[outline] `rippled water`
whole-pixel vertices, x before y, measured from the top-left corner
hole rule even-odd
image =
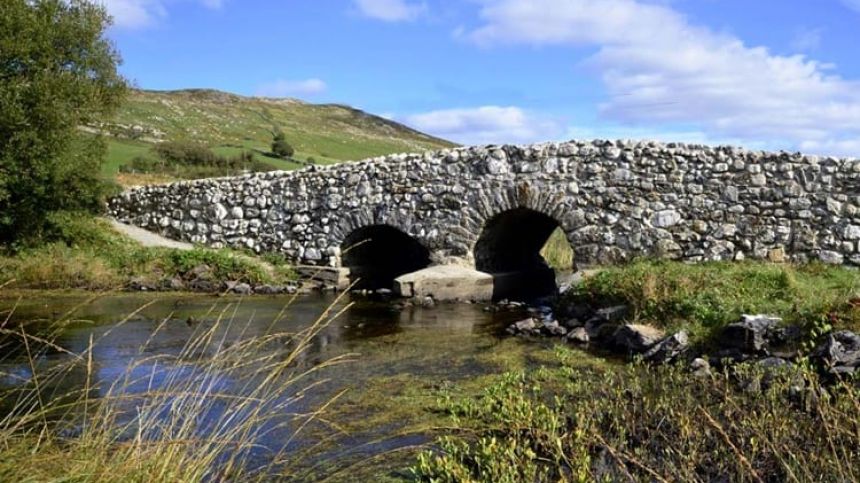
[[[41,336],[58,319],[70,320],[56,335],[56,345],[73,353],[83,353],[93,339],[94,393],[102,396],[112,383],[125,376],[130,364],[152,355],[178,355],[192,336],[221,320],[216,339],[229,344],[270,332],[296,332],[306,328],[327,309],[346,310],[313,338],[310,348],[295,365],[297,369],[308,368],[344,354],[355,354],[350,362],[333,366],[312,375],[306,383],[320,383],[293,408],[297,411],[311,410],[346,388],[346,394],[333,404],[324,421],[315,422],[292,440],[290,451],[303,456],[297,466],[313,473],[297,473],[296,479],[316,475],[336,474],[336,480],[360,477],[359,467],[387,470],[385,455],[429,441],[433,432],[420,429],[434,417],[430,407],[439,390],[520,364],[548,349],[541,344],[524,342],[502,336],[505,326],[524,315],[516,312],[489,313],[481,305],[441,304],[433,308],[409,307],[402,310],[391,303],[361,299],[336,301],[333,295],[306,295],[295,299],[276,297],[230,298],[125,294],[90,299],[83,296],[28,297],[21,300],[0,299],[1,321],[15,308],[4,327],[18,328]],[[7,338],[0,349],[0,385],[8,389],[27,382],[31,376],[25,350],[13,339]],[[87,375],[83,365],[57,383],[57,393],[83,387]],[[71,356],[55,349],[38,358],[37,372],[68,360]],[[135,368],[140,379],[129,387],[130,392],[161,384],[162,380],[143,377],[151,368],[145,364]],[[261,444],[276,447],[294,434],[293,428],[268,432]],[[216,382],[223,391],[247,387],[248,382],[226,378]],[[194,366],[183,367],[179,377],[194,377]],[[268,454],[261,450],[257,456],[263,465]],[[287,354],[288,347],[274,347]]]

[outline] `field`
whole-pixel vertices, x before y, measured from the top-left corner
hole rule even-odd
[[[163,141],[191,141],[204,144],[220,155],[233,156],[245,151],[252,152],[256,159],[279,169],[291,170],[301,167],[303,163],[327,164],[400,152],[414,152],[452,147],[452,143],[426,135],[394,122],[342,105],[314,105],[291,99],[250,98],[211,90],[190,90],[162,92],[136,90],[132,92],[112,123],[90,128],[106,133],[110,150],[102,171],[106,176],[115,177],[120,167],[135,157],[146,155],[154,144]],[[294,162],[267,156],[275,128],[284,131],[287,140],[295,149]]]

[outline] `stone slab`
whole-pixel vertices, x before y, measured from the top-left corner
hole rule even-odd
[[[403,297],[424,297],[429,296],[438,301],[490,301],[493,296],[493,276],[489,274],[465,267],[456,265],[440,265],[403,275],[395,279],[393,289],[396,294]]]
[[[301,278],[322,282],[327,285],[331,285],[340,291],[345,290],[349,287],[350,283],[349,276],[350,272],[348,268],[325,267],[317,266],[298,265],[292,268],[298,273]]]

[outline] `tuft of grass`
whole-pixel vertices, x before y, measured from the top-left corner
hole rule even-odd
[[[68,320],[60,321],[42,337],[9,327],[0,329],[6,348],[12,338],[29,363],[30,371],[15,385],[0,392],[0,406],[7,410],[0,418],[0,481],[75,481],[98,482],[123,481],[259,481],[290,476],[290,456],[287,452],[295,435],[323,413],[338,395],[310,410],[302,410],[301,402],[319,382],[308,383],[309,376],[329,366],[351,360],[351,355],[341,356],[308,366],[304,360],[315,336],[340,314],[332,306],[298,333],[267,332],[247,336],[247,327],[225,315],[233,312],[230,305],[212,310],[215,319],[200,324],[177,354],[147,354],[147,347],[174,322],[167,318],[156,327],[147,342],[119,376],[100,382],[92,355],[108,332],[93,340],[81,352],[72,352],[58,344],[56,337]],[[39,363],[49,353],[62,355],[62,361],[49,366]],[[267,433],[287,431],[288,437],[276,443],[266,440]],[[227,334],[238,335],[238,340],[226,344]]]
[[[797,367],[765,374],[760,367],[745,366],[691,383],[689,374],[680,367],[628,365],[621,370],[598,373],[580,370],[564,362],[561,368],[507,373],[477,397],[443,402],[443,408],[453,417],[454,429],[437,441],[437,448],[420,453],[411,471],[417,481],[519,482],[534,481],[817,481],[824,475],[835,481],[858,481],[860,473],[860,387],[848,381],[824,389],[813,371]],[[737,380],[763,380],[761,391],[740,390]],[[560,358],[570,360],[578,357],[571,351],[560,350]]]
[[[669,261],[643,260],[623,266],[608,268],[586,279],[564,296],[562,304],[585,304],[593,306],[623,304],[631,307],[634,319],[654,326],[672,329],[683,327],[701,334],[711,332],[738,319],[742,313],[766,313],[783,317],[787,323],[804,325],[826,321],[844,328],[860,328],[860,311],[853,300],[860,288],[860,272],[851,268],[818,264],[790,265],[761,262],[716,262],[691,264]]]

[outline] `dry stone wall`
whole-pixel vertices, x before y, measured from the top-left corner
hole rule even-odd
[[[657,256],[691,261],[762,258],[800,261],[818,259],[827,263],[860,265],[860,160],[671,143],[596,140],[519,146],[468,147],[421,154],[402,154],[292,172],[269,172],[229,178],[199,180],[133,189],[109,201],[110,214],[119,220],[162,233],[171,238],[216,247],[228,246],[283,253],[298,263],[339,266],[343,240],[355,229],[376,224],[392,225],[415,238],[430,250],[434,262],[441,263],[451,258],[472,261],[475,244],[488,220],[508,210],[524,207],[554,218],[565,231],[580,266],[620,262],[639,256]]]

